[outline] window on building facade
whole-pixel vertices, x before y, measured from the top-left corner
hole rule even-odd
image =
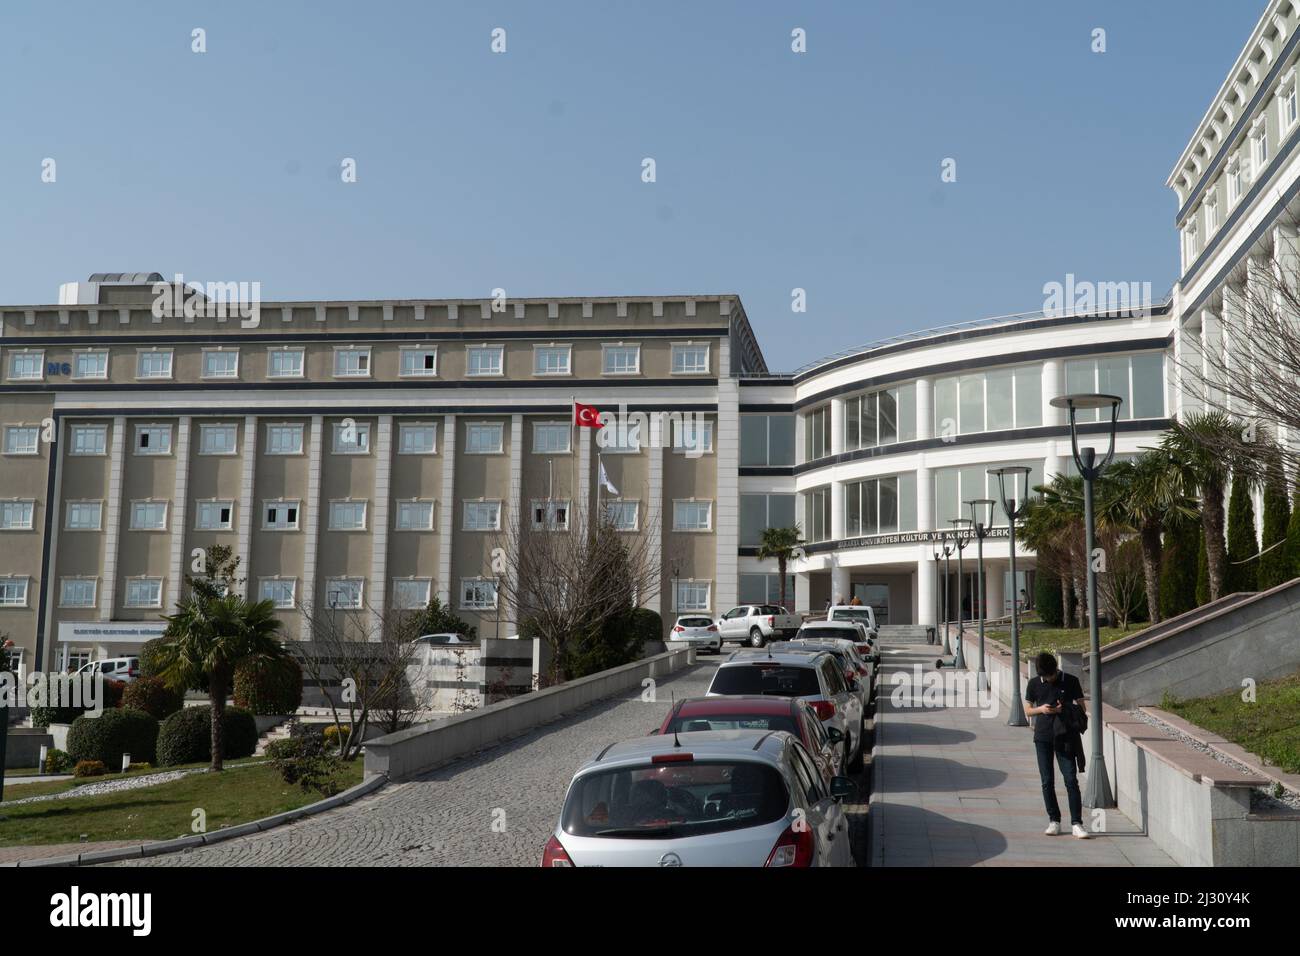
[[[533,499],[531,503],[532,523],[533,530],[565,531],[569,529],[570,501],[560,499]]]
[[[1118,416],[1120,420],[1158,418],[1165,417],[1164,374],[1164,354],[1159,352],[1069,360],[1065,363],[1066,393],[1097,393],[1115,395],[1122,399]],[[1080,422],[1094,422],[1099,420],[1098,410],[1077,410],[1075,419]]]
[[[1218,229],[1220,224],[1217,197],[1212,195],[1205,200],[1205,210],[1206,232],[1207,237],[1213,235]]]
[[[223,423],[219,424],[200,424],[199,429],[199,455],[234,455],[237,451],[237,434],[238,426],[232,423]]]
[[[437,377],[437,348],[432,346],[420,346],[418,347],[403,347],[400,351],[400,376],[405,377]]]
[[[366,529],[367,502],[363,500],[330,501],[328,530],[337,531],[361,531]]]
[[[1242,163],[1240,155],[1233,155],[1226,168],[1226,190],[1229,207],[1235,206],[1240,200],[1244,191],[1244,181]]]
[[[293,378],[303,378],[305,365],[304,349],[297,347],[277,347],[268,349],[267,356],[267,378],[272,379]]]
[[[988,498],[996,502],[993,511],[993,526],[1006,527],[1006,518],[1002,508],[997,476],[987,475],[989,469],[1006,465],[1022,465],[1030,468],[1028,487],[1031,495],[1036,494],[1032,489],[1044,483],[1043,463],[1042,459],[935,469],[933,473],[935,504],[935,528],[926,530],[952,530],[952,518],[972,518],[968,500]],[[1010,496],[1013,490],[1008,482],[1007,491]]]
[[[637,531],[639,526],[639,500],[630,500],[616,499],[604,501],[605,516],[606,520],[615,531]]]
[[[534,346],[534,376],[564,376],[571,374],[571,347],[567,345]]]
[[[24,576],[5,575],[0,577],[0,607],[26,607],[28,603],[29,577]]]
[[[358,346],[356,347],[339,347],[334,349],[334,378],[360,378],[369,377],[371,364],[370,346]]]
[[[674,451],[689,454],[705,454],[713,452],[713,423],[695,414],[684,414],[680,419],[671,419],[672,427],[672,446]]]
[[[392,599],[393,607],[399,609],[419,609],[427,607],[430,602],[432,580],[428,578],[399,578],[392,581]]]
[[[781,582],[780,575],[776,573],[740,573],[738,577],[738,601],[742,604],[761,604],[781,606]],[[795,605],[795,574],[786,574],[785,609],[791,613]]]
[[[460,608],[467,610],[487,610],[497,608],[497,588],[494,580],[486,578],[466,578],[461,581],[461,593]]]
[[[173,352],[169,349],[145,349],[137,352],[137,379],[170,379],[172,375]]]
[[[571,427],[567,423],[547,422],[535,422],[533,426],[533,454],[566,454],[570,452]]]
[[[640,420],[630,420],[616,417],[602,425],[596,435],[596,443],[601,453],[614,454],[634,454],[640,452],[643,442],[642,429],[644,423]]]
[[[487,377],[500,376],[504,374],[504,347],[500,345],[467,346],[466,363],[466,377]]]
[[[405,422],[398,425],[398,453],[406,455],[430,455],[436,453],[437,441],[437,428],[436,423],[428,422]]]
[[[794,447],[795,419],[793,414],[751,414],[741,414],[740,423],[740,466],[747,467],[791,466],[795,464]]]
[[[92,608],[96,606],[98,579],[93,577],[69,577],[61,579],[59,603],[61,607],[72,608]]]
[[[283,424],[268,424],[266,429],[267,437],[266,455],[291,455],[302,454],[303,448],[304,426],[300,423],[285,423]]]
[[[621,375],[640,375],[640,345],[636,344],[613,343],[602,346],[602,370],[604,375],[614,376]]]
[[[677,375],[708,374],[710,370],[710,349],[708,343],[673,343],[671,357],[671,373]]]
[[[146,456],[163,456],[171,454],[172,446],[172,430],[170,425],[147,424],[149,425],[135,425],[135,454]]]
[[[196,502],[196,508],[195,529],[212,531],[221,530],[231,530],[233,526],[233,500],[202,500]]]
[[[844,497],[845,537],[852,537],[888,534],[917,530],[916,477],[914,471],[898,475],[880,477],[845,483],[843,487]]]
[[[825,457],[831,453],[831,413],[830,406],[826,405],[806,414],[804,422],[804,462],[812,461]]]
[[[65,506],[65,530],[74,531],[99,531],[101,527],[103,504],[99,501],[68,501]]]
[[[780,528],[793,527],[796,523],[796,495],[779,493],[761,494],[741,494],[739,498],[739,545],[745,547],[755,547],[760,544],[762,531],[767,527]]]
[[[1042,422],[1042,382],[1040,365],[997,368],[982,372],[937,379],[934,386],[934,434],[940,438],[969,434],[1040,426]]]
[[[239,354],[238,349],[204,349],[202,353],[202,378],[209,379],[229,379],[238,377],[238,368]]]
[[[106,454],[107,444],[107,425],[101,424],[93,425],[72,425],[70,431],[70,455],[102,456]]]
[[[1269,160],[1269,145],[1267,133],[1267,124],[1265,118],[1261,117],[1252,128],[1251,141],[1252,181],[1257,182],[1262,181],[1264,170]]]
[[[129,529],[134,530],[161,531],[167,528],[168,501],[140,500],[131,502]]]
[[[34,515],[34,500],[28,499],[14,499],[0,502],[0,530],[32,530]]]
[[[848,451],[916,440],[916,387],[914,382],[876,391],[844,400],[844,449]]]
[[[684,579],[678,581],[676,586],[677,598],[675,611],[679,614],[683,612],[702,612],[711,610],[711,580]]]
[[[368,454],[370,450],[370,423],[346,419],[342,421],[332,423],[332,453],[337,454],[344,454],[361,455]]]
[[[466,423],[466,439],[465,454],[499,454],[503,452],[503,443],[504,427],[502,422],[489,422],[485,423]]]
[[[360,578],[331,578],[326,580],[326,599],[327,607],[333,609],[361,609],[364,605],[364,581]]]
[[[501,502],[497,500],[464,501],[464,512],[463,531],[499,531],[501,527],[500,521],[501,515]]]
[[[804,501],[804,515],[803,528],[806,541],[813,542],[829,540],[832,534],[831,507],[831,488],[827,486],[806,491],[803,495]]]
[[[286,500],[278,499],[263,502],[263,529],[270,531],[281,531],[296,530],[299,525],[300,502],[296,500]]]
[[[430,500],[409,500],[397,502],[396,517],[396,529],[406,531],[428,531],[434,529],[434,502]]]
[[[107,350],[87,350],[74,352],[72,376],[73,380],[102,380],[108,378],[108,364],[109,356]]]
[[[162,601],[162,577],[134,577],[126,580],[124,606],[135,608],[152,608],[161,607]]]
[[[40,430],[39,426],[15,425],[10,425],[4,427],[4,453],[8,455],[36,455],[38,451]]]
[[[44,373],[44,351],[10,351],[8,377],[12,380],[42,380]]]
[[[673,505],[673,530],[681,532],[701,532],[711,530],[712,502],[708,500],[688,499],[690,500],[674,500]]]
[[[276,609],[286,609],[295,607],[296,583],[296,578],[273,577],[275,578],[262,578],[259,583],[259,596],[261,600],[270,600]]]

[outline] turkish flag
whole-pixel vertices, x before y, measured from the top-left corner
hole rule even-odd
[[[600,411],[595,407],[574,401],[574,424],[579,427],[598,428],[602,427],[600,420]]]

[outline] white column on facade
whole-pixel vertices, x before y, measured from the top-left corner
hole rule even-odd
[[[842,565],[837,556],[832,554],[831,573],[831,601],[847,603],[852,598],[850,569]]]
[[[810,606],[810,582],[810,574],[806,572],[798,572],[795,576],[795,613],[805,613],[813,610]]]
[[[1224,407],[1224,396],[1219,384],[1221,380],[1220,364],[1224,355],[1223,324],[1218,314],[1208,309],[1203,309],[1200,313],[1201,339],[1201,351],[1204,371],[1202,377],[1206,387],[1206,403],[1212,407]]]
[[[252,518],[256,508],[254,496],[258,430],[258,420],[256,416],[250,415],[245,417],[242,451],[240,496],[237,509],[238,519],[238,532],[236,553],[241,559],[241,577],[247,579],[243,588],[247,596],[247,585],[252,582],[251,541]]]
[[[845,492],[845,483],[840,481],[832,481],[829,486],[829,493],[831,498],[830,517],[830,526],[828,536],[831,540],[842,540],[846,535],[844,502]]]
[[[515,546],[521,546],[523,541],[522,515],[525,507],[522,498],[523,415],[513,414],[511,418],[511,430],[509,494],[509,500],[506,505],[504,520],[507,526],[505,542],[513,542]],[[501,606],[502,596],[498,593],[498,603],[500,607],[500,617],[517,625],[515,610],[508,605]],[[519,556],[515,555],[510,563],[517,569],[520,565]]]
[[[934,483],[932,470],[923,463],[916,472],[917,531],[930,531],[935,530],[935,512]]]
[[[667,529],[671,527],[671,506],[664,501],[663,481],[664,467],[664,450],[661,443],[651,443],[646,451],[648,456],[646,498],[641,519],[644,523],[642,527],[646,533],[652,533],[657,536],[659,545],[651,551],[662,568],[664,555],[662,546]],[[643,602],[643,606],[654,610],[664,617],[675,604],[673,597],[664,598],[663,588],[659,588],[653,596]],[[624,488],[619,490],[625,494],[629,490]],[[667,575],[661,573],[661,579]],[[668,586],[673,586],[670,580]]]
[[[377,423],[377,433],[374,445],[375,461],[375,477],[370,513],[372,551],[370,579],[367,591],[375,636],[379,637],[383,614],[389,608],[387,572],[388,542],[390,518],[390,488],[391,480],[393,415],[379,415]]]
[[[937,583],[935,562],[928,556],[922,556],[917,562],[915,577],[917,583],[915,617],[917,623],[924,626],[934,626],[936,622],[934,605]]]
[[[59,671],[66,671],[68,648],[66,644],[57,650],[55,618],[59,585],[55,571],[58,565],[59,548],[64,517],[62,510],[62,487],[65,459],[64,451],[68,428],[60,417],[56,422],[53,444],[47,449],[53,460],[55,478],[51,496],[45,503],[45,508],[53,510],[52,519],[49,524],[50,532],[47,564],[41,571],[48,612],[45,618],[43,639],[40,643],[41,654],[35,657],[31,669],[48,669],[47,661],[60,660]],[[102,591],[97,591],[97,599],[102,600]],[[4,324],[0,321],[0,335]]]
[[[1065,393],[1064,372],[1063,363],[1057,359],[1048,359],[1042,365],[1042,418],[1044,426],[1068,426],[1068,419],[1066,411],[1051,405],[1050,400]],[[1044,481],[1049,481],[1053,475],[1062,473],[1063,465],[1062,459],[1058,451],[1058,436],[1048,437],[1044,458]]]
[[[192,420],[190,416],[181,416],[178,421],[175,442],[173,447],[175,468],[170,516],[170,538],[169,571],[167,582],[167,596],[164,607],[172,609],[181,601],[182,585],[186,568],[185,542],[188,516],[188,482],[191,427]]]
[[[986,541],[985,584],[986,614],[987,618],[994,618],[1001,617],[1004,612],[1004,578],[1007,568],[1000,563],[994,563],[987,560],[987,553],[991,546],[992,542]]]
[[[438,545],[436,585],[438,598],[444,605],[453,606],[452,557],[452,546],[457,518],[457,510],[455,504],[455,465],[457,442],[457,417],[452,414],[446,414],[443,421],[441,443],[442,463],[440,496],[436,509]]]
[[[917,416],[916,433],[918,440],[925,440],[934,438],[934,430],[933,379],[923,378],[916,381],[916,412]]]
[[[1293,290],[1300,289],[1300,234],[1295,227],[1284,223],[1279,223],[1274,229],[1274,256],[1276,263],[1277,280],[1282,288]],[[1300,315],[1296,314],[1294,306],[1286,301],[1286,297],[1279,293],[1278,304],[1281,313],[1294,331],[1300,324]],[[1293,449],[1296,447],[1296,434],[1284,425],[1275,424],[1279,440]]]
[[[839,456],[844,450],[845,414],[845,400],[841,398],[833,398],[830,403],[831,431],[830,454]]]
[[[318,506],[320,502],[323,417],[317,414],[311,420],[308,439],[307,492],[299,512],[300,527],[304,528],[303,565],[303,580],[299,583],[298,602],[314,608],[318,592],[316,577],[319,534]]]
[[[719,340],[718,359],[718,408],[714,439],[715,443],[714,458],[716,473],[716,491],[714,504],[715,566],[712,604],[719,613],[733,606],[738,602],[739,546],[739,381],[730,375],[730,341],[724,337]]]
[[[115,612],[118,551],[120,537],[126,420],[125,416],[114,416],[112,423],[108,484],[104,509],[103,560],[101,579],[100,621],[112,621]]]
[[[1201,344],[1201,329],[1199,313],[1180,320],[1174,344],[1174,360],[1173,376],[1175,384],[1173,412],[1181,416],[1204,408],[1203,396],[1204,392],[1204,359]]]

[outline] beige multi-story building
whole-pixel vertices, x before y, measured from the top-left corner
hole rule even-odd
[[[767,370],[737,295],[536,299],[262,302],[244,314],[212,297],[192,297],[188,316],[159,274],[99,274],[61,288],[58,305],[0,306],[0,625],[32,668],[65,667],[87,658],[129,653],[162,630],[161,618],[181,597],[196,552],[225,543],[240,557],[247,595],[275,601],[290,637],[305,637],[304,608],[342,608],[371,613],[443,599],[487,635],[516,633],[508,607],[499,607],[491,552],[525,522],[564,529],[571,512],[596,508],[601,464],[618,495],[604,490],[600,505],[627,534],[658,534],[663,580],[644,603],[667,617],[677,608],[715,611],[736,602],[738,543],[739,378]],[[670,413],[662,441],[624,441],[620,447],[573,423],[574,400],[611,414]]]

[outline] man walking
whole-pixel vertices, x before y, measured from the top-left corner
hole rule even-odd
[[[1061,812],[1055,788],[1053,761],[1058,766],[1066,787],[1073,836],[1084,840],[1091,836],[1082,824],[1082,801],[1076,771],[1083,769],[1083,754],[1080,734],[1074,728],[1080,725],[1084,694],[1078,678],[1060,671],[1056,657],[1044,651],[1036,659],[1037,676],[1029,681],[1025,691],[1026,714],[1034,717],[1033,732],[1044,802],[1049,819],[1046,835],[1058,835],[1061,831]]]

